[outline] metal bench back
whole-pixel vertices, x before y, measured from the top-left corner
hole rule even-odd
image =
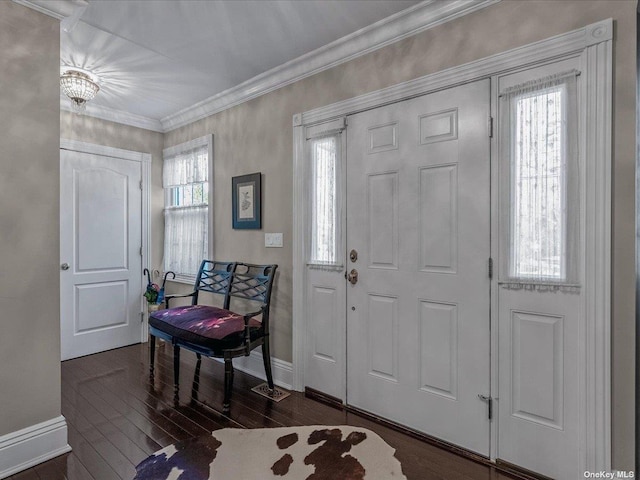
[[[200,291],[223,295],[224,297],[224,308],[228,309],[229,303],[229,292],[232,276],[236,268],[237,262],[220,262],[212,260],[203,260],[199,269],[194,286],[194,292],[192,304],[197,304],[198,300],[198,294]]]
[[[237,263],[233,274],[229,292],[229,296],[255,301],[268,306],[270,302],[272,287],[277,265],[257,265],[253,264]]]

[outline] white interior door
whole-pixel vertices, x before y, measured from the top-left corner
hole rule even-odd
[[[141,199],[141,163],[128,160],[61,149],[60,237],[61,339],[62,360],[68,359],[135,343],[141,341]]]
[[[355,262],[348,261],[347,271],[358,270],[357,284],[347,284],[347,402],[352,405],[484,455],[489,455],[490,427],[487,403],[477,396],[490,394],[490,281],[487,270],[490,253],[490,205],[489,80],[483,80],[350,116],[347,131],[347,251],[356,250],[359,256]]]

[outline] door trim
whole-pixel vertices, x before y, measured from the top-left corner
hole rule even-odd
[[[150,214],[151,210],[151,169],[152,157],[150,153],[132,151],[101,145],[60,138],[60,149],[122,159],[139,162],[141,163],[142,193],[141,225],[142,257],[142,265],[148,265],[151,258],[151,244],[150,240],[151,224],[151,218]],[[144,344],[148,339],[147,317],[143,315],[144,309],[142,293],[140,291],[141,336],[141,340]]]
[[[585,471],[611,470],[611,274],[611,172],[612,150],[611,138],[612,104],[612,56],[613,20],[607,19],[573,31],[413,80],[293,116],[293,293],[293,388],[299,391],[304,390],[304,356],[306,325],[305,314],[305,248],[308,238],[305,211],[307,203],[305,181],[308,172],[305,166],[305,128],[310,125],[480,79],[485,78],[567,57],[583,55],[586,59],[583,79],[586,91],[586,123],[579,128],[588,147],[585,152],[587,189],[591,192],[587,204],[585,232],[586,258],[594,259],[585,269],[584,299],[585,328],[581,353],[585,369],[581,374],[583,381],[580,410],[580,427],[582,462]],[[497,316],[492,314],[492,351],[497,351]],[[496,457],[497,422],[492,422],[491,459]],[[492,392],[497,391],[497,362],[495,354],[492,358]],[[497,156],[492,149],[492,170],[497,172]],[[497,305],[496,291],[492,288],[492,306]]]

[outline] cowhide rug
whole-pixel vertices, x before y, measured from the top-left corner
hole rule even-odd
[[[256,480],[277,479],[294,480],[406,480],[399,462],[394,456],[395,451],[376,434],[366,429],[348,426],[306,426],[262,429],[225,429],[214,431],[211,436],[198,437],[171,445],[157,452],[138,465],[135,480]]]

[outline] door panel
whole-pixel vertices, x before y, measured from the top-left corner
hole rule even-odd
[[[399,374],[398,357],[398,297],[378,295],[369,293],[367,297],[368,303],[366,312],[368,319],[368,335],[366,343],[366,350],[369,361],[368,374],[398,383]]]
[[[127,269],[129,241],[127,233],[128,219],[128,206],[127,183],[130,179],[121,173],[105,168],[74,170],[73,189],[76,208],[75,243],[80,247],[75,249],[77,272],[86,272],[111,269]]]
[[[544,315],[537,313],[511,311],[511,333],[513,381],[513,416],[562,429],[563,379],[563,359],[562,354],[564,317],[558,316]]]
[[[111,157],[61,150],[61,218],[60,261],[69,265],[68,269],[61,269],[61,343],[63,360],[135,343],[141,341],[141,258],[140,254],[141,238],[141,163]]]
[[[311,322],[315,327],[314,343],[313,356],[323,360],[335,363],[339,357],[339,346],[337,340],[337,333],[342,326],[339,322],[343,314],[339,309],[342,310],[342,306],[338,300],[340,295],[336,288],[314,285],[311,294],[311,311],[313,314],[311,317]]]
[[[339,400],[344,400],[345,382],[344,378],[345,356],[345,303],[344,278],[342,270],[326,271],[318,269],[313,270],[309,269],[308,276],[307,297],[308,301],[307,310],[307,325],[305,371],[305,386],[314,389]]]
[[[368,219],[368,236],[369,268],[398,269],[399,234],[398,229],[398,172],[385,173],[369,175],[367,179],[367,195],[368,199],[365,217]]]
[[[579,437],[580,387],[580,368],[578,359],[580,332],[580,295],[568,293],[501,289],[499,293],[500,376],[498,409],[499,443],[498,458],[553,478],[574,478],[580,465]]]
[[[348,267],[359,271],[358,283],[347,285],[347,400],[349,404],[485,455],[489,454],[489,423],[487,405],[477,395],[489,395],[490,334],[489,323],[490,289],[487,266],[490,253],[490,156],[487,124],[489,115],[489,84],[486,80],[349,116],[347,134],[347,250],[356,249],[360,260]]]
[[[419,202],[421,206],[420,225],[421,267],[424,272],[456,273],[458,244],[457,231],[458,220],[457,215],[457,195],[458,191],[457,178],[457,165],[445,165],[425,168],[420,169],[420,197]]]
[[[420,388],[425,391],[444,396],[455,400],[457,396],[457,381],[458,369],[457,365],[458,351],[458,317],[456,305],[424,301],[421,301],[420,320]]]
[[[497,394],[498,446],[496,458],[552,478],[565,479],[582,477],[585,465],[580,416],[585,407],[585,348],[590,348],[584,324],[584,292],[580,289],[566,291],[532,285],[520,288],[503,285],[497,289],[498,308],[496,322],[499,337],[498,352],[498,390]],[[580,68],[580,58],[572,58],[504,76],[498,80],[498,91],[529,81]],[[506,192],[510,187],[507,173],[512,168],[509,155],[502,151],[500,158],[500,180]],[[506,272],[510,251],[509,237],[502,231],[500,236],[501,272]],[[572,247],[583,257],[583,230],[572,240]],[[579,166],[574,175],[584,175],[583,158],[580,154],[577,158]],[[587,211],[581,202],[576,211],[576,205],[565,206],[567,212]],[[579,121],[582,116],[567,116],[567,122],[570,129],[576,127],[568,123]],[[500,228],[509,231],[510,227],[501,214]],[[578,176],[571,178],[582,186],[584,179]],[[503,125],[499,135],[505,135],[507,130]],[[501,118],[501,122],[506,122],[509,118]],[[570,194],[566,200],[572,201]]]

